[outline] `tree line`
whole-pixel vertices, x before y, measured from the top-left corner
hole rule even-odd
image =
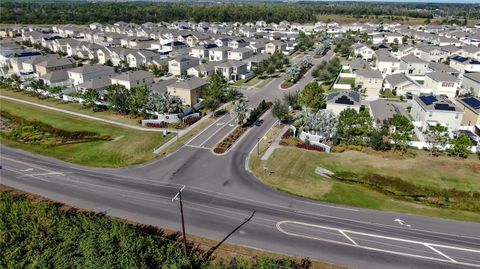
[[[464,18],[468,9],[470,18],[480,18],[480,7],[475,5],[461,4],[450,5],[444,4],[431,5],[418,3],[414,4],[376,3],[352,3],[328,2],[316,3],[302,2],[294,4],[275,3],[269,4],[191,4],[185,3],[181,4],[137,2],[133,3],[88,2],[33,2],[3,1],[0,22],[5,23],[52,24],[63,24],[70,23],[85,24],[93,22],[112,23],[119,21],[138,23],[163,21],[168,22],[185,20],[215,22],[244,22],[262,20],[269,22],[287,21],[304,23],[317,21],[319,16],[328,14],[362,16],[378,16],[382,15],[411,17],[431,19],[436,15],[451,16]]]

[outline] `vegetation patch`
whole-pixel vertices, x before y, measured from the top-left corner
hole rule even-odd
[[[98,134],[99,133],[88,131],[69,131],[57,128],[39,121],[30,121],[11,114],[6,111],[0,111],[0,135],[11,140],[26,144],[36,144],[50,146],[69,144],[104,140],[105,141],[111,140],[110,136]]]
[[[309,259],[298,260],[284,257],[274,258],[263,256],[256,258],[258,264],[254,265],[254,259],[237,254],[235,258],[222,261],[213,256],[208,255],[209,248],[202,247],[194,242],[188,242],[188,256],[184,255],[181,239],[179,233],[169,233],[152,226],[133,224],[107,217],[102,214],[81,211],[58,203],[54,203],[18,193],[0,186],[0,232],[1,236],[0,243],[0,268],[32,267],[47,268],[75,268],[82,267],[105,268],[206,268],[210,269],[221,268],[299,268],[306,269],[311,267],[312,263]],[[338,268],[340,267],[323,264],[317,268]]]

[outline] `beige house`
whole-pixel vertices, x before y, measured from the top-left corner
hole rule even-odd
[[[167,86],[167,92],[172,95],[177,96],[181,99],[184,105],[192,106],[198,103],[199,101],[202,89],[207,85],[207,81],[203,79],[195,77],[184,79],[185,80],[180,80],[172,84]]]
[[[180,76],[187,73],[187,70],[192,67],[198,66],[199,64],[199,59],[186,55],[179,55],[168,62],[169,73],[174,74],[172,75]]]
[[[425,89],[434,95],[444,95],[450,98],[455,98],[460,82],[458,78],[448,73],[440,72],[433,72],[431,73],[427,73],[425,77],[424,86]]]
[[[476,97],[464,97],[466,98],[461,98],[457,100],[459,105],[459,107],[464,113],[461,124],[465,126],[476,126],[477,129],[480,130],[480,98]]]
[[[390,52],[382,50],[380,50],[376,52],[376,68],[383,74],[391,74],[397,72],[400,68],[400,61],[394,57],[393,56]]]
[[[287,44],[284,42],[276,40],[274,40],[271,42],[266,44],[265,47],[265,52],[271,54],[275,53],[276,52],[282,52],[286,50]]]
[[[154,83],[154,77],[152,73],[146,71],[140,70],[136,71],[132,71],[123,73],[111,78],[111,80],[112,84],[116,84],[123,85],[125,88],[130,89],[134,87],[137,87],[145,85],[150,85]]]
[[[40,62],[35,65],[35,70],[38,75],[41,76],[53,71],[64,70],[72,68],[76,65],[74,60],[70,58],[56,57],[57,56],[53,57],[50,57],[44,61]]]
[[[237,61],[243,60],[249,58],[253,56],[253,52],[250,48],[246,47],[242,47],[237,49],[229,51],[228,52],[228,60],[239,60]]]
[[[379,95],[380,89],[382,88],[383,84],[383,77],[381,72],[377,70],[367,69],[361,69],[356,71],[355,84],[356,86],[360,86],[361,89],[364,90],[366,95],[368,96],[372,96]]]

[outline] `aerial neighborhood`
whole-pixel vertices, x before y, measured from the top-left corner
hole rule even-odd
[[[315,80],[327,88],[328,100],[325,108],[339,114],[341,107],[384,111],[388,106],[395,107],[395,113],[407,115],[415,126],[416,138],[422,143],[429,126],[438,124],[448,128],[449,132],[465,132],[477,143],[480,130],[480,28],[473,26],[428,25],[410,26],[394,24],[355,23],[351,24],[325,23],[305,24],[283,21],[277,24],[260,21],[248,23],[213,23],[201,22],[145,23],[141,25],[119,21],[113,24],[92,23],[87,26],[69,25],[55,25],[50,27],[20,26],[1,28],[2,48],[0,61],[2,76],[14,76],[22,82],[21,87],[28,87],[28,81],[37,80],[45,87],[59,89],[63,99],[81,101],[81,96],[89,89],[97,90],[100,98],[95,101],[107,102],[107,89],[112,85],[120,85],[128,89],[145,86],[157,93],[168,94],[180,98],[184,107],[200,107],[203,99],[202,90],[213,74],[219,73],[232,85],[241,85],[257,75],[256,70],[273,55],[279,53],[289,57],[298,50],[302,37],[322,35],[337,42],[335,50],[337,56],[341,58],[341,70],[333,75],[337,77],[330,85],[317,76]],[[385,119],[381,112],[372,111],[376,120]],[[469,116],[470,120],[464,120],[464,115],[472,113],[477,116]],[[386,101],[372,105],[379,98]],[[276,71],[267,69],[269,74]],[[349,93],[356,90],[359,94]]]
[[[47,268],[259,268],[395,268],[472,268],[480,265],[480,3],[471,0],[387,1],[282,1],[278,0],[126,1],[94,0],[62,1],[2,0],[0,11],[0,235],[0,268],[36,267]]]

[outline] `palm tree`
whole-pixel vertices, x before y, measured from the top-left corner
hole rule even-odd
[[[238,124],[243,124],[245,120],[247,117],[248,108],[246,102],[242,99],[239,100],[234,102],[233,108],[232,112],[237,120]]]

